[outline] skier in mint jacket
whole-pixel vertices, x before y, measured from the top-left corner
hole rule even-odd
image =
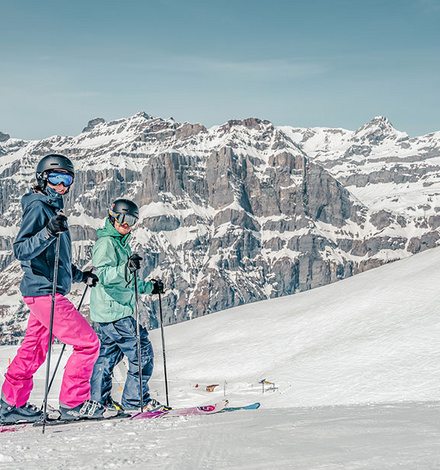
[[[132,255],[129,244],[132,228],[139,219],[139,210],[135,203],[126,199],[118,199],[111,205],[104,229],[97,230],[98,238],[93,249],[92,260],[99,283],[92,291],[90,302],[90,315],[101,344],[99,358],[95,364],[91,380],[91,397],[106,407],[113,407],[119,410],[136,410],[140,408],[139,369],[137,346],[136,322],[132,315],[135,309],[135,291],[133,279],[142,259],[136,254]],[[140,324],[142,384],[144,410],[155,410],[165,408],[160,403],[150,397],[148,383],[153,371],[154,354],[147,330]],[[128,358],[129,367],[120,405],[114,401],[111,395],[113,369],[123,359],[124,355]],[[164,291],[161,280],[138,281],[138,290],[140,294],[155,294]]]

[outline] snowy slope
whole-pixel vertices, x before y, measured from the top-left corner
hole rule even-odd
[[[227,380],[227,387],[238,391],[232,395],[237,398],[258,387],[256,383],[265,378],[274,382],[280,390],[270,397],[270,407],[311,406],[415,400],[435,400],[439,398],[440,370],[438,359],[440,355],[440,249],[433,249],[408,259],[396,262],[333,284],[295,295],[240,307],[217,313],[213,316],[167,328],[170,376],[181,388],[184,382],[209,382],[222,384]]]
[[[440,408],[439,404],[440,306],[440,252],[437,248],[330,285],[288,297],[247,305],[165,328],[171,403],[175,407],[218,400],[225,394],[233,405],[261,400],[262,406],[259,411],[151,422],[82,424],[60,433],[52,427],[44,437],[34,431],[0,435],[0,469],[68,468],[83,469],[125,468],[188,469],[253,469],[257,468],[328,469],[439,469]],[[151,333],[157,358],[151,393],[164,401],[159,330]],[[15,347],[0,347],[0,372],[5,373],[8,357],[13,356]],[[37,375],[33,402],[40,403],[44,371],[43,367]],[[259,382],[264,378],[274,383],[278,389],[262,394]],[[205,386],[216,383],[220,384],[214,393],[205,392]],[[50,400],[56,405],[55,390]]]

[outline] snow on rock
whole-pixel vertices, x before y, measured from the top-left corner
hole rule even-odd
[[[168,289],[164,297],[164,314],[167,325],[255,301],[287,295],[325,285],[440,244],[440,133],[414,138],[395,130],[386,117],[376,117],[355,132],[342,129],[278,127],[269,121],[253,118],[235,120],[207,129],[202,124],[180,123],[141,112],[133,116],[108,122],[102,118],[92,119],[85,132],[73,137],[54,136],[40,141],[28,142],[10,139],[0,143],[0,212],[0,296],[7,296],[3,271],[13,262],[12,244],[21,220],[20,197],[29,190],[37,160],[49,152],[65,153],[73,159],[76,170],[75,181],[66,200],[66,212],[72,232],[74,261],[80,268],[88,264],[97,229],[103,225],[110,202],[119,197],[133,198],[141,208],[141,220],[133,232],[132,246],[144,259],[141,275],[145,278],[160,275]],[[13,305],[3,309],[0,326],[5,342],[15,342],[17,330],[14,321],[25,307]],[[158,302],[152,302],[143,320],[153,327],[158,327]]]

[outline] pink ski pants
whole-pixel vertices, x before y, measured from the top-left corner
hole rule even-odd
[[[92,374],[94,365],[99,355],[99,340],[93,329],[67,298],[57,292],[55,302],[53,329],[54,336],[64,343],[73,346],[73,352],[67,362],[64,373],[59,398],[60,402],[70,407],[74,407],[90,399],[90,378]],[[7,371],[2,389],[2,396],[9,405],[23,406],[28,400],[33,386],[33,375],[45,360],[48,348],[52,295],[36,297],[23,297],[30,310],[27,330],[23,341]]]

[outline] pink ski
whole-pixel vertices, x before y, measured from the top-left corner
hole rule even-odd
[[[27,426],[26,425],[26,424],[19,424],[15,425],[1,425],[0,429],[0,433],[9,432],[14,432],[19,431]]]
[[[167,410],[155,411],[149,411],[135,414],[131,416],[130,420],[145,419],[151,419],[163,417],[174,417],[194,415],[199,415],[212,414],[217,413],[221,411],[227,406],[228,402],[226,399],[214,405],[199,406],[197,407],[184,408]]]

